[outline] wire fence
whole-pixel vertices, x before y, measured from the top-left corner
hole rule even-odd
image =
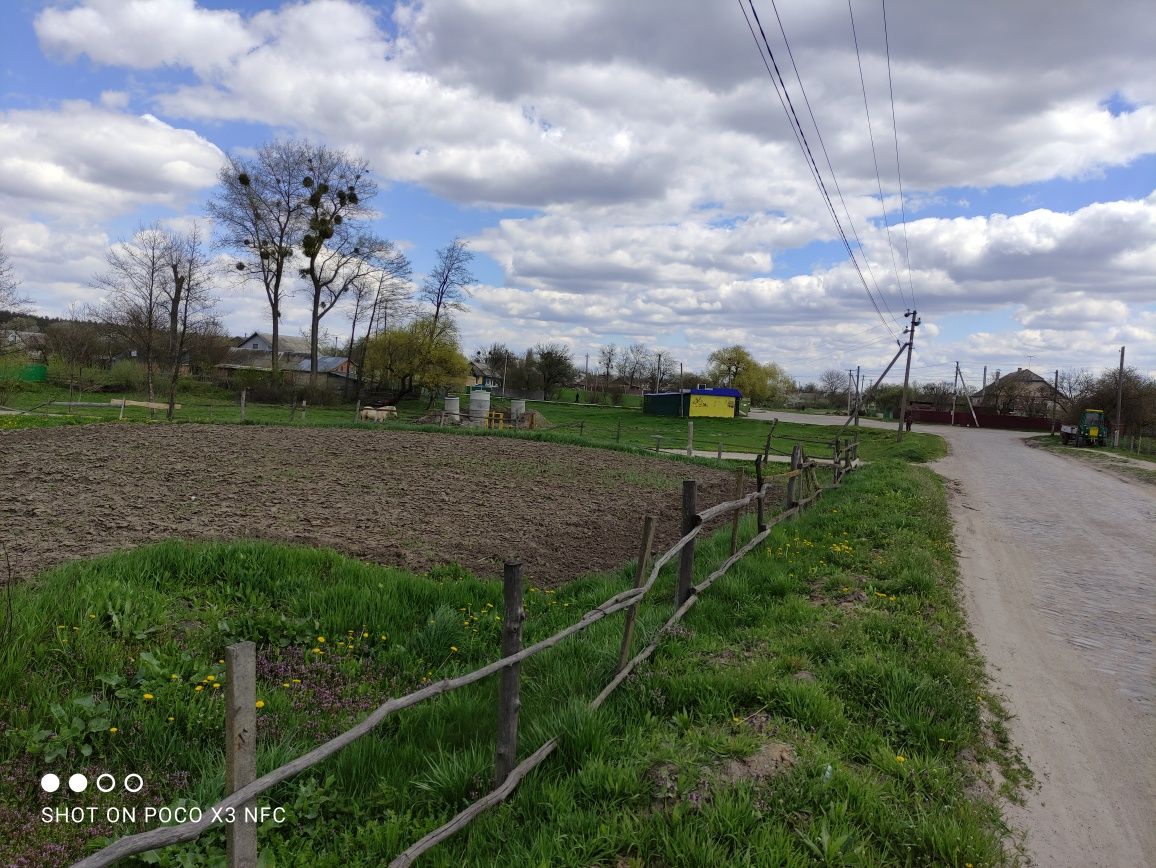
[[[226,682],[231,692],[227,706],[225,749],[229,793],[197,820],[126,836],[75,864],[74,868],[103,868],[127,857],[193,840],[228,817],[239,818],[226,825],[229,868],[254,868],[257,864],[257,822],[244,819],[244,811],[264,792],[325,760],[368,734],[393,713],[500,674],[494,789],[400,853],[389,863],[391,868],[402,868],[467,826],[476,817],[508,797],[520,782],[558,748],[558,736],[548,740],[520,762],[516,762],[520,665],[617,612],[626,612],[623,635],[613,677],[589,704],[596,711],[655,650],[709,588],[748,553],[765,540],[774,526],[801,513],[856,465],[857,444],[850,443],[840,452],[831,486],[819,483],[816,461],[806,457],[801,446],[794,447],[781,511],[769,516],[772,484],[763,480],[763,456],[754,459],[756,491],[743,495],[743,471],[737,473],[735,499],[699,511],[694,480],[683,482],[681,539],[650,562],[656,519],[646,516],[633,588],[614,595],[559,632],[524,648],[521,643],[523,621],[521,563],[508,562],[504,572],[504,606],[501,658],[472,672],[436,682],[409,694],[388,700],[352,728],[259,778],[255,778],[256,720],[252,713],[256,699],[254,643],[244,641],[228,648]],[[673,613],[643,649],[633,654],[633,628],[641,602],[655,589],[661,571],[678,556]],[[728,517],[731,521],[729,557],[703,580],[695,585],[695,543],[709,523]],[[753,507],[756,513],[756,534],[739,547],[741,515]]]

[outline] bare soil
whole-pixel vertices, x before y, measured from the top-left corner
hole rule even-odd
[[[456,563],[486,578],[500,576],[504,560],[521,558],[527,580],[540,585],[558,584],[592,571],[617,568],[636,556],[644,514],[658,517],[657,546],[664,548],[678,539],[682,479],[697,479],[700,510],[732,496],[733,476],[725,471],[605,450],[508,439],[375,430],[247,426],[106,424],[0,432],[0,543],[7,547],[15,576],[26,577],[54,564],[171,538],[198,540],[260,539],[331,548],[363,560],[420,571],[439,564]]]
[[[952,454],[933,466],[950,480],[964,599],[974,633],[1012,714],[1011,732],[1039,782],[1022,805],[1007,805],[1008,820],[1019,833],[1026,833],[1026,851],[1039,866],[1156,866],[1156,691],[1154,645],[1156,631],[1156,488],[1096,471],[1090,464],[1024,445],[1025,433],[945,428],[940,431],[951,443]]]

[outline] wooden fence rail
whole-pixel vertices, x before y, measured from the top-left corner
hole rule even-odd
[[[702,511],[695,510],[694,481],[686,483],[683,496],[683,536],[656,559],[647,574],[647,562],[655,528],[652,516],[645,520],[635,587],[616,594],[561,631],[526,648],[520,648],[521,621],[520,565],[508,564],[505,579],[506,617],[503,624],[502,658],[471,672],[436,682],[414,692],[385,702],[353,727],[294,760],[252,781],[250,774],[239,774],[230,782],[235,789],[196,820],[127,836],[74,864],[74,868],[102,868],[126,857],[193,840],[214,825],[216,816],[242,815],[244,807],[272,788],[323,761],[376,728],[389,715],[502,672],[495,789],[398,855],[389,866],[400,868],[466,826],[475,817],[506,798],[532,769],[547,759],[558,745],[557,738],[548,741],[515,766],[518,699],[518,664],[553,647],[616,612],[628,610],[615,676],[589,704],[596,710],[657,647],[663,636],[692,608],[698,596],[768,536],[773,526],[797,514],[823,492],[815,474],[816,462],[807,460],[800,447],[796,447],[788,477],[789,502],[767,522],[763,508],[771,485],[762,479],[762,455],[756,459],[756,491]],[[635,615],[639,603],[654,586],[661,571],[675,556],[684,553],[676,582],[675,612],[639,654],[629,657]],[[699,584],[692,585],[694,543],[707,522],[733,514],[730,558]],[[738,518],[753,502],[758,508],[758,533],[736,551]],[[229,849],[232,868],[249,864],[249,847],[235,845]],[[246,855],[246,862],[232,860],[235,851]],[[228,733],[236,733],[236,720],[227,725]]]

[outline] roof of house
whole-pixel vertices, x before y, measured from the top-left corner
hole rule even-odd
[[[280,334],[278,338],[278,349],[279,353],[298,354],[307,354],[311,353],[310,338]],[[267,345],[272,345],[272,333],[257,332],[249,334],[238,346],[242,348],[255,338],[261,338]]]
[[[350,360],[346,357],[318,356],[318,373],[335,373],[338,367]],[[306,372],[310,371],[310,359],[306,358],[299,361],[296,366],[296,370]]]
[[[1009,384],[1016,384],[1031,385],[1042,384],[1050,390],[1052,389],[1052,383],[1029,369],[1021,368],[1013,372],[1003,375],[989,383],[986,387],[971,395],[972,399],[985,397],[990,391],[994,392],[999,388],[1005,387]]]

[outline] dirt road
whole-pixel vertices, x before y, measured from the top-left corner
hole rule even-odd
[[[932,466],[951,481],[965,600],[969,619],[992,676],[1013,714],[1012,734],[1039,780],[1039,789],[1027,795],[1025,808],[1010,808],[1009,821],[1027,833],[1027,851],[1039,866],[1156,866],[1156,675],[1153,652],[1156,624],[1156,486],[1124,480],[1043,450],[1029,448],[1017,432],[935,429],[950,441],[953,454]]]

